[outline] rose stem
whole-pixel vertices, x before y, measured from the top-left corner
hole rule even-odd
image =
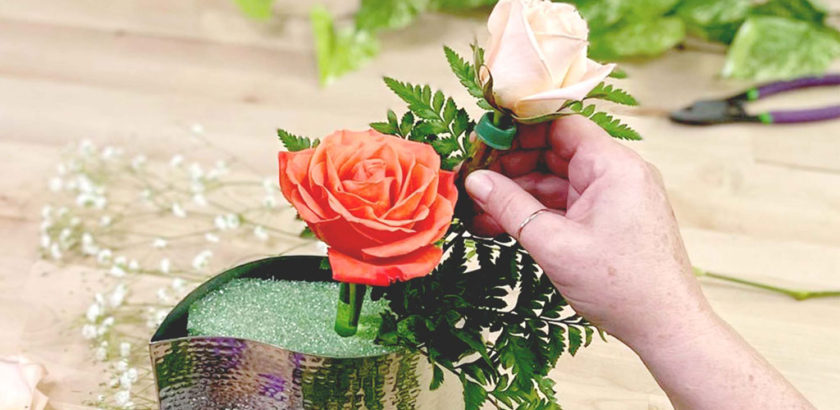
[[[335,330],[341,337],[349,337],[355,335],[357,331],[362,306],[366,290],[366,286],[357,284],[341,282],[340,287],[335,326]]]
[[[706,277],[753,287],[770,291],[786,295],[798,301],[802,301],[815,298],[836,297],[840,297],[840,291],[807,291],[783,288],[729,276],[706,271],[695,267],[694,272],[697,277]]]

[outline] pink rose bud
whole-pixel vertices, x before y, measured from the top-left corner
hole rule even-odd
[[[499,105],[512,111],[520,118],[538,117],[558,111],[566,101],[582,99],[596,86],[605,79],[614,68],[614,64],[602,65],[588,59],[588,25],[573,5],[562,3],[553,3],[547,0],[500,0],[494,9],[488,21],[490,36],[485,63],[490,72],[482,72],[482,81],[486,82],[492,74],[494,96]]]

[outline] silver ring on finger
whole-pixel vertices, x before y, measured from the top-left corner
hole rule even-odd
[[[520,240],[523,229],[530,223],[533,221],[543,213],[552,212],[550,209],[544,208],[536,211],[531,214],[526,218],[523,221],[520,225],[517,231],[516,238],[518,240]]]

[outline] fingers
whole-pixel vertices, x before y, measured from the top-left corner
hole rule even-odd
[[[551,147],[553,152],[562,159],[570,161],[580,149],[611,143],[615,143],[604,130],[588,119],[577,115],[574,115],[561,118],[553,122],[550,129],[548,137],[548,143]]]
[[[547,145],[547,138],[549,127],[549,123],[542,123],[534,125],[521,125],[517,137],[517,141],[521,149],[536,149],[545,148]]]
[[[567,198],[569,190],[569,181],[554,175],[535,172],[514,179],[514,181],[543,204],[547,208],[559,210],[565,210],[567,205]]]
[[[527,192],[515,182],[504,176],[491,171],[475,171],[466,179],[466,188],[469,194],[484,211],[486,216],[480,218],[485,228],[492,228],[491,224],[486,221],[487,216],[506,232],[515,237],[518,233],[520,226],[527,218],[545,207],[539,200]],[[540,249],[545,246],[545,239],[557,235],[561,231],[570,227],[570,222],[566,221],[564,217],[556,214],[540,214],[538,222],[529,223],[523,231],[521,237],[517,238],[524,247]]]
[[[515,178],[532,172],[537,169],[542,151],[532,150],[534,151],[519,151],[510,153],[501,157],[499,161],[501,164],[503,172],[502,173],[512,178]]]

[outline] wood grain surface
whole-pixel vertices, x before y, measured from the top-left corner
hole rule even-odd
[[[410,28],[383,36],[383,53],[372,63],[323,89],[318,86],[307,16],[309,2],[279,1],[278,17],[267,23],[248,21],[226,0],[2,0],[0,10],[0,355],[21,352],[46,365],[50,373],[43,386],[54,409],[78,409],[103,380],[103,370],[94,366],[76,321],[88,304],[101,272],[37,261],[39,211],[45,200],[46,183],[65,144],[82,138],[126,147],[164,161],[179,149],[192,124],[202,124],[207,139],[249,162],[255,173],[271,176],[275,167],[275,127],[318,137],[338,128],[360,128],[383,117],[386,109],[402,105],[380,82],[383,74],[414,82],[428,82],[468,101],[443,59],[443,42],[465,52],[472,37],[484,38],[481,20],[429,14]],[[658,59],[624,65],[631,77],[624,83],[643,103],[643,108],[619,110],[647,139],[630,145],[662,170],[693,264],[712,271],[802,288],[840,288],[840,121],[796,126],[729,125],[710,128],[688,128],[671,124],[663,114],[700,98],[722,96],[739,91],[749,84],[719,79],[723,53],[693,46]],[[704,290],[717,311],[821,409],[840,409],[840,299],[797,302],[778,295],[704,280]],[[596,343],[573,358],[564,356],[554,372],[565,409],[666,409],[671,405],[637,357],[617,340]],[[795,93],[760,103],[765,107],[797,107],[840,103],[840,92],[835,88]],[[357,3],[329,0],[328,7],[340,15],[352,12]],[[823,1],[840,12],[840,0]],[[238,262],[233,254],[223,264]]]

